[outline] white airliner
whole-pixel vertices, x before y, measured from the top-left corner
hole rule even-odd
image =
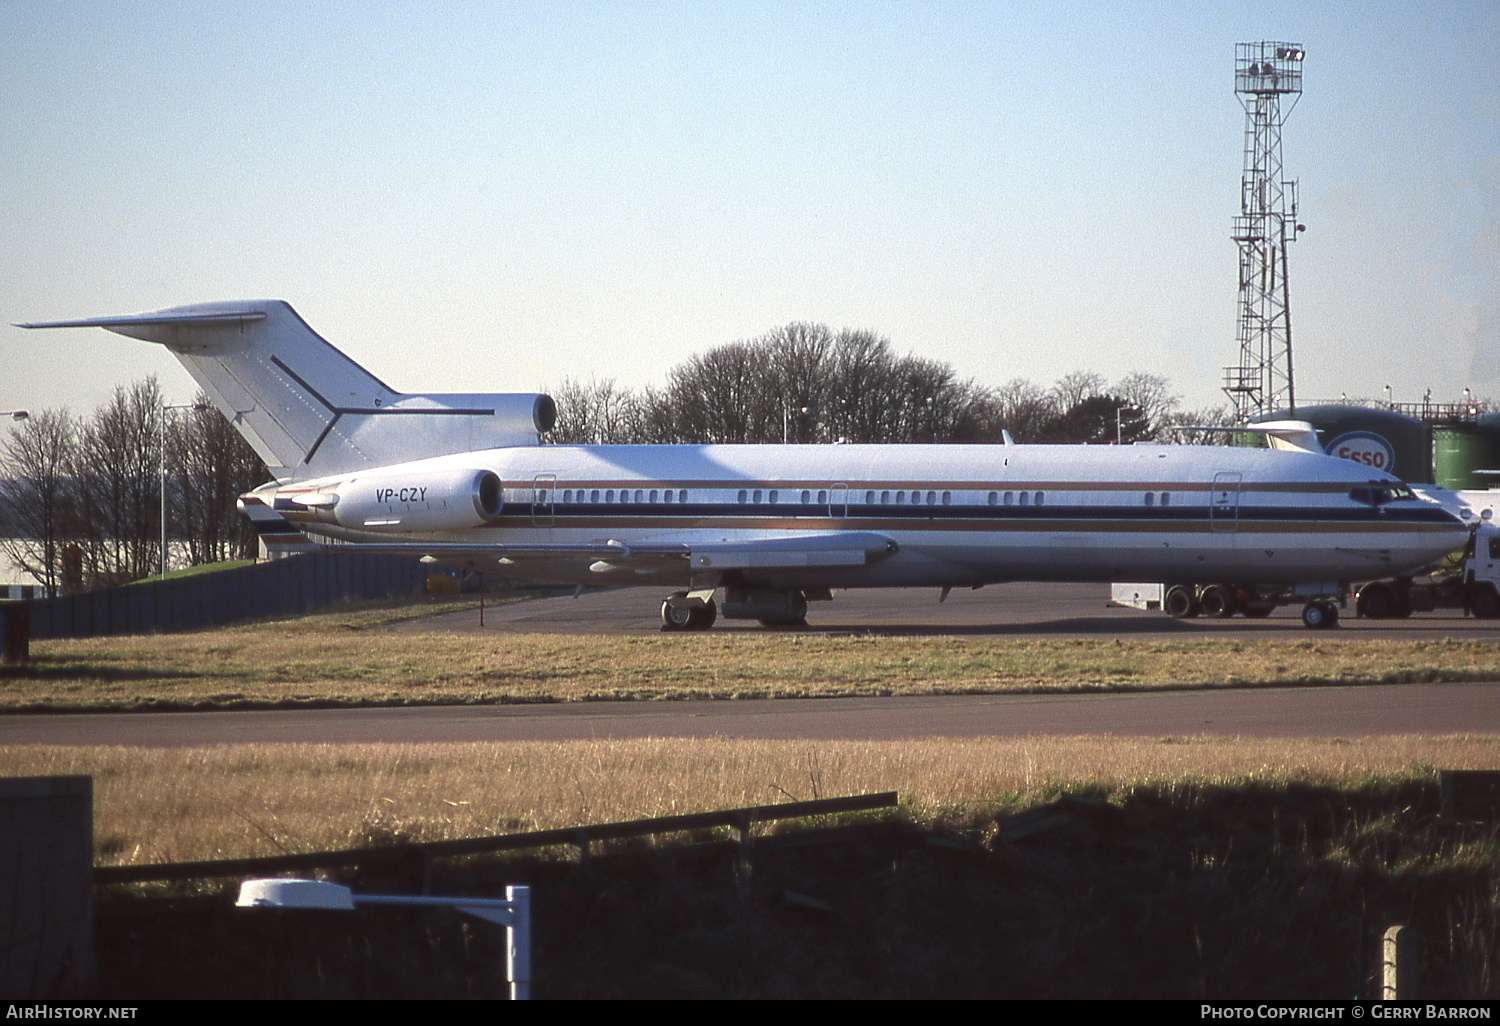
[[[667,630],[705,630],[720,615],[777,624],[803,623],[809,601],[831,599],[833,589],[928,586],[947,589],[1013,581],[1150,581],[1191,584],[1225,581],[1282,588],[1307,600],[1311,626],[1337,617],[1329,600],[1355,582],[1412,573],[1464,546],[1469,530],[1459,517],[1384,473],[1315,452],[1209,446],[956,445],[542,445],[556,413],[544,394],[425,395],[397,393],[320,337],[283,301],[196,304],[124,316],[20,325],[27,328],[98,327],[167,346],[267,463],[276,480],[242,497],[242,506],[264,534],[351,545],[529,580],[586,585],[649,585],[667,589],[661,617]]]

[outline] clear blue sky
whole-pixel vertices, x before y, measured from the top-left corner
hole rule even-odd
[[[1305,94],[1285,127],[1286,172],[1300,179],[1305,232],[1291,254],[1299,396],[1381,395],[1500,393],[1500,6],[1492,3],[785,2],[171,2],[8,0],[0,6],[0,321],[83,317],[219,299],[286,298],[321,333],[399,389],[455,391],[533,389],[572,376],[652,383],[689,355],[799,319],[869,329],[990,385],[1021,375],[1045,383],[1073,370],[1165,373],[1192,405],[1218,403],[1221,367],[1234,360],[1235,246],[1227,236],[1237,206],[1244,115],[1231,89],[1235,42],[1282,38],[1306,45]],[[0,406],[93,408],[115,383],[158,371],[174,401],[190,397],[191,381],[159,348],[97,331],[38,334],[0,326]]]

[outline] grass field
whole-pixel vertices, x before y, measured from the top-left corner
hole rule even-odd
[[[826,637],[812,634],[604,636],[397,633],[373,630],[384,622],[462,607],[472,600],[344,611],[294,620],[184,634],[35,642],[29,667],[0,669],[0,710],[120,710],[541,702],[613,699],[703,699],[1068,691],[1492,680],[1500,671],[1500,649],[1484,641],[1365,641],[1322,637],[1283,641],[1117,639],[1012,639],[933,637]]]
[[[818,743],[721,739],[396,745],[250,745],[186,748],[0,746],[0,765],[13,775],[88,774],[94,776],[96,846],[102,863],[133,863],[234,857],[483,835],[888,790],[901,792],[904,815],[928,823],[1042,801],[1061,790],[1084,787],[1107,793],[1184,781],[1267,785],[1291,781],[1344,784],[1397,776],[1431,777],[1433,768],[1500,768],[1500,738],[1483,736],[1425,737],[1405,736],[1359,739],[1123,738],[1087,737]]]

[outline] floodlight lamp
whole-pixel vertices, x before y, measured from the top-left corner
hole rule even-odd
[[[351,889],[331,882],[300,879],[271,878],[246,880],[242,883],[236,905],[240,907],[269,907],[352,911],[354,907]]]
[[[16,421],[23,421],[29,418],[29,412],[25,410],[17,410],[13,411],[6,411],[0,412],[0,416],[7,416]]]

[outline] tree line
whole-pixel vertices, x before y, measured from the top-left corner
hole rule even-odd
[[[867,330],[834,330],[820,324],[794,323],[752,339],[718,346],[673,367],[664,386],[630,390],[611,380],[585,382],[569,378],[551,391],[558,407],[558,423],[547,439],[554,444],[678,443],[971,443],[1000,441],[1005,430],[1019,443],[1124,443],[1182,437],[1186,425],[1227,423],[1227,409],[1184,411],[1165,377],[1137,371],[1111,384],[1098,373],[1079,371],[1045,387],[1019,377],[995,388],[960,378],[947,363],[895,352],[889,340]],[[1225,438],[1205,435],[1184,440],[1215,443]]]
[[[165,487],[169,565],[193,565],[255,556],[256,538],[248,522],[236,509],[237,497],[269,479],[263,462],[203,394],[189,409],[168,408],[155,377],[117,388],[110,399],[89,415],[74,415],[65,409],[48,409],[17,423],[0,448],[0,547],[11,561],[49,589],[73,590],[118,584],[151,576],[162,568],[162,494]]]

